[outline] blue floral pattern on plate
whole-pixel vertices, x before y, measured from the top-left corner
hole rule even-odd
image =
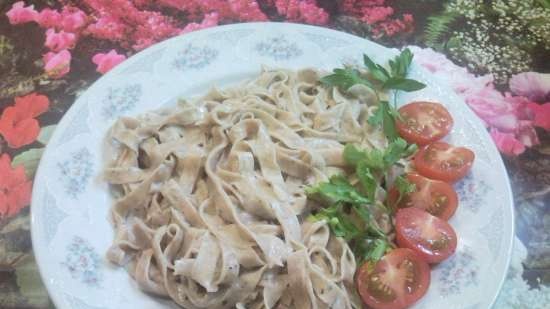
[[[339,47],[345,45],[346,41],[338,39],[333,37],[322,35],[315,33],[307,32],[309,33],[304,33],[304,36],[324,50],[331,48]]]
[[[478,212],[480,207],[483,203],[485,198],[493,189],[485,180],[476,178],[470,172],[464,179],[457,184],[455,188],[460,200],[460,205],[465,206],[476,214]]]
[[[65,261],[61,263],[69,272],[72,278],[80,281],[88,286],[99,287],[102,279],[102,275],[100,271],[100,257],[86,240],[78,236],[75,236],[67,247],[67,253],[65,257]]]
[[[286,60],[300,56],[303,54],[303,51],[299,48],[295,42],[291,42],[282,35],[267,39],[256,44],[254,48],[259,55],[273,58],[275,60]]]
[[[207,36],[207,40],[210,41],[217,41],[215,42],[224,41],[233,44],[238,41],[254,33],[254,31],[250,29],[234,29],[236,30],[226,31],[221,31],[210,34]]]
[[[462,288],[478,284],[478,276],[479,268],[475,261],[475,257],[469,248],[465,247],[463,251],[456,252],[455,254],[442,265],[440,287],[441,295],[446,296],[460,294]]]
[[[134,84],[119,88],[115,88],[109,87],[107,90],[107,94],[104,99],[103,102],[102,114],[104,118],[109,119],[119,116],[133,108],[139,100],[142,94],[142,87],[138,84]]]
[[[202,69],[208,65],[218,56],[219,52],[216,50],[207,46],[200,47],[192,44],[187,44],[183,49],[178,52],[175,58],[172,62],[172,66],[179,71],[183,71],[191,69]]]
[[[59,140],[59,143],[65,143],[73,139],[77,135],[86,133],[90,132],[87,121],[88,121],[89,111],[87,104],[83,104],[78,110],[73,119],[69,124],[62,134]]]
[[[494,258],[496,258],[500,251],[501,243],[501,236],[504,230],[503,224],[504,220],[502,212],[496,210],[492,215],[488,223],[480,229],[479,228],[480,233],[486,237],[488,243],[489,249]]]
[[[104,309],[101,307],[92,306],[86,303],[82,300],[78,298],[68,294],[65,294],[65,297],[67,301],[73,309]]]
[[[147,55],[142,58],[137,60],[133,65],[127,68],[120,73],[124,74],[131,74],[143,72],[148,73],[152,72],[154,65],[157,60],[161,58],[164,53],[165,49],[161,49],[155,51],[148,55]]]
[[[61,210],[56,206],[56,201],[54,197],[47,191],[43,196],[44,203],[46,211],[42,212],[42,216],[45,223],[43,226],[43,235],[45,242],[49,245],[56,234],[59,223],[67,217],[67,214]]]
[[[93,167],[91,154],[87,148],[84,148],[72,153],[69,159],[59,163],[57,165],[61,174],[59,179],[64,185],[66,194],[73,198],[77,198],[85,189],[88,181],[92,175]]]

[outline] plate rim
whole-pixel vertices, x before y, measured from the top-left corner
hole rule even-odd
[[[325,32],[352,37],[386,49],[394,54],[399,49],[384,46],[368,39],[345,32],[329,28],[298,23],[282,22],[249,22],[247,23],[234,23],[212,27],[172,37],[138,52],[119,65],[97,79],[80,95],[76,98],[57,124],[59,126],[68,121],[85,104],[85,100],[79,100],[85,96],[93,86],[119,74],[143,55],[148,54],[170,45],[183,37],[189,38],[207,33],[244,27],[282,27]],[[57,292],[56,288],[46,276],[44,252],[37,247],[41,233],[38,229],[39,219],[36,214],[37,205],[42,197],[37,193],[45,190],[38,190],[46,185],[43,183],[39,183],[34,180],[42,178],[46,164],[41,160],[35,174],[33,181],[32,196],[30,208],[30,229],[33,255],[37,264],[41,279],[51,300],[56,308],[64,309],[63,292]],[[506,242],[507,248],[507,255],[504,270],[499,281],[497,291],[492,297],[488,309],[493,307],[501,292],[509,270],[515,236],[515,204],[509,175],[502,158],[495,145],[491,141],[489,150],[497,155],[498,167],[505,172],[505,185],[508,191],[506,198],[511,224]],[[430,72],[419,65],[415,65],[415,69],[424,75],[430,78],[440,87],[447,90],[455,99],[465,104],[464,109],[470,118],[474,118],[473,125],[479,128],[484,127],[481,121],[462,99],[446,84],[440,81]],[[42,157],[47,157],[54,149],[49,142],[46,146]],[[58,140],[62,131],[55,130],[50,141]],[[482,135],[485,140],[490,140],[490,134],[484,128]]]

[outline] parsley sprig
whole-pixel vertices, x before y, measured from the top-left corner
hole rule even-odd
[[[343,155],[344,159],[347,163],[355,168],[355,172],[366,195],[370,200],[374,200],[376,191],[379,185],[377,179],[385,175],[393,165],[397,163],[400,159],[408,157],[415,153],[417,149],[416,144],[409,144],[401,138],[398,138],[389,144],[387,148],[383,150],[375,149],[368,151],[357,149],[354,145],[350,144],[345,146]],[[404,194],[411,189],[405,188],[407,180],[401,177],[396,185],[403,187]]]
[[[415,192],[417,189],[415,184],[410,182],[404,177],[400,175],[396,179],[394,184],[398,191],[399,195],[398,200],[394,203],[398,205],[405,195]]]
[[[353,186],[344,176],[338,175],[331,177],[328,182],[322,182],[305,190],[308,197],[322,203],[325,207],[318,210],[316,214],[311,216],[311,220],[326,220],[334,235],[341,237],[350,243],[358,260],[378,260],[391,246],[387,239],[387,235],[379,228],[372,215],[373,207],[384,207],[376,204],[376,193],[380,186],[380,180],[389,170],[395,164],[401,159],[411,156],[417,149],[416,145],[410,145],[400,138],[396,138],[385,150],[374,149],[369,151],[359,149],[351,143],[345,146],[343,156],[346,163],[355,168],[355,174],[359,182],[357,186]],[[412,190],[410,185],[406,179],[399,176],[396,184],[400,193],[405,194]]]
[[[407,48],[400,53],[400,54],[389,61],[388,64],[389,69],[375,62],[364,53],[363,58],[364,65],[368,70],[368,74],[364,74],[357,69],[348,67],[334,69],[333,73],[321,78],[321,82],[328,86],[339,87],[344,90],[347,90],[354,85],[361,84],[371,88],[375,93],[378,100],[378,109],[369,119],[370,125],[380,126],[390,141],[395,140],[398,136],[394,121],[400,117],[395,105],[391,106],[387,101],[380,100],[380,93],[388,90],[412,92],[422,89],[427,85],[415,80],[407,78],[408,71],[413,58],[412,52]]]
[[[407,78],[407,74],[414,55],[406,48],[397,56],[388,62],[389,66],[385,67],[372,61],[367,55],[363,55],[363,61],[368,73],[352,67],[336,68],[333,73],[323,77],[320,81],[328,86],[338,87],[345,91],[356,84],[364,85],[372,89],[376,95],[378,108],[368,121],[372,126],[380,126],[390,142],[385,150],[361,150],[350,144],[345,147],[343,155],[346,162],[355,169],[355,174],[359,182],[355,187],[343,176],[339,175],[331,177],[328,182],[323,182],[306,189],[307,196],[320,202],[325,206],[311,216],[311,220],[325,220],[334,234],[343,238],[350,243],[356,257],[360,261],[378,261],[393,245],[388,241],[388,237],[379,227],[372,214],[374,207],[385,208],[376,202],[376,195],[380,185],[382,177],[386,176],[391,167],[401,159],[411,156],[417,149],[415,144],[410,145],[398,136],[395,123],[400,116],[396,108],[387,101],[380,99],[380,93],[391,90],[398,91],[415,91],[426,87],[423,83]],[[405,178],[398,176],[395,183],[401,197],[415,190],[414,184],[409,183]]]
[[[334,69],[332,74],[322,77],[320,81],[329,86],[340,87],[347,91],[352,86],[356,84],[363,84],[368,86],[377,91],[392,90],[400,90],[409,92],[423,89],[426,85],[413,79],[406,78],[410,66],[413,58],[412,52],[407,48],[401,52],[398,56],[388,61],[389,71],[383,66],[374,62],[370,57],[365,54],[363,56],[363,61],[364,65],[368,70],[369,75],[363,74],[357,69],[348,67],[344,68],[338,68]]]

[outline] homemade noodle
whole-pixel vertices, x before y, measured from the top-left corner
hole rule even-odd
[[[184,308],[363,308],[354,288],[355,258],[345,241],[332,235],[326,221],[310,222],[307,217],[318,205],[305,197],[304,187],[328,180],[329,176],[346,170],[342,155],[345,143],[352,142],[364,148],[384,148],[387,142],[380,129],[371,127],[366,121],[373,111],[373,93],[366,87],[357,84],[348,90],[351,95],[345,95],[334,88],[323,87],[319,82],[320,73],[309,69],[297,71],[263,69],[258,78],[242,85],[225,90],[213,89],[203,97],[189,101],[181,100],[176,106],[147,113],[136,118],[123,117],[116,122],[110,131],[110,160],[103,176],[111,184],[116,200],[112,208],[112,219],[115,230],[115,240],[107,255],[109,260],[119,265],[124,265],[142,290],[170,298]]]

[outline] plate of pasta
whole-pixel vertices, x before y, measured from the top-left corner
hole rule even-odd
[[[414,63],[414,54],[408,49],[388,49],[367,40],[333,30],[297,24],[253,23],[216,27],[173,38],[138,53],[98,80],[76,100],[57,128],[45,152],[35,178],[31,211],[33,247],[43,280],[57,308],[198,308],[341,308],[404,309],[441,308],[490,309],[502,285],[509,262],[513,236],[513,205],[510,186],[502,160],[481,122],[448,87]]]

